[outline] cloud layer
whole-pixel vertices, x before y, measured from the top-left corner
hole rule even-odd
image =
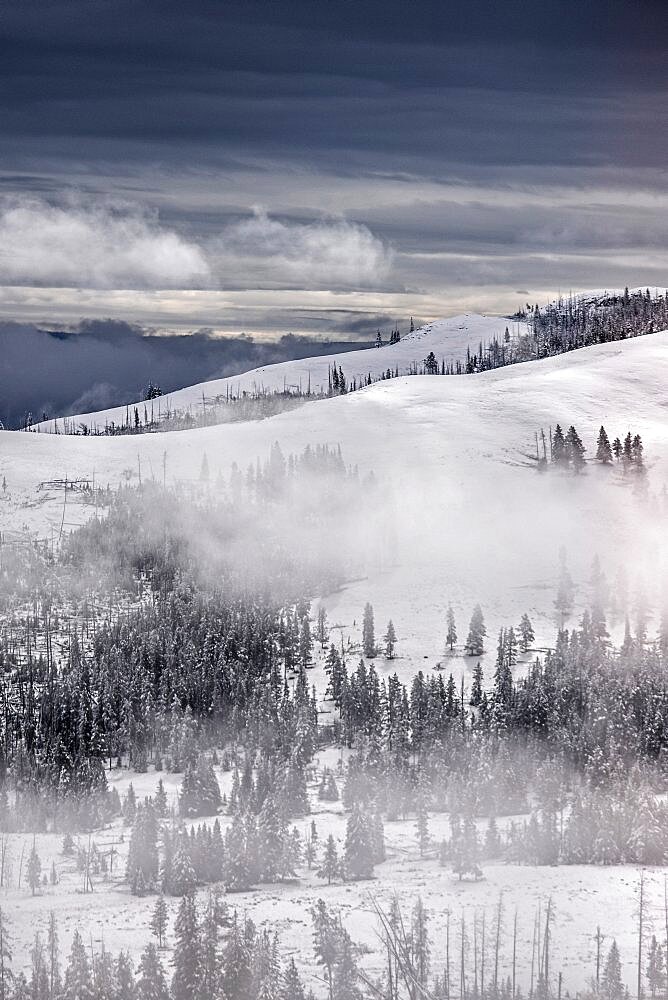
[[[182,289],[215,288],[250,280],[260,285],[337,289],[375,287],[388,275],[392,252],[364,226],[342,220],[280,221],[257,209],[250,217],[226,224],[215,237],[197,242],[160,223],[156,215],[136,206],[96,206],[74,202],[56,205],[42,198],[12,197],[0,205],[0,284],[95,289]]]
[[[105,288],[197,287],[210,281],[209,265],[200,248],[136,209],[72,205],[60,207],[35,198],[14,198],[5,203],[0,210],[0,280],[5,284]]]
[[[665,52],[668,45],[668,5],[662,0],[579,0],[544,0],[528,13],[526,2],[415,0],[408,18],[403,0],[316,4],[309,0],[160,1],[159,10],[145,0],[27,0],[7,7],[0,25],[0,192],[6,194],[0,239],[0,301],[13,302],[18,316],[34,315],[34,298],[2,295],[12,283],[105,290],[136,289],[143,322],[151,300],[156,325],[176,311],[170,294],[148,298],[157,289],[191,294],[192,312],[200,316],[212,304],[205,292],[221,292],[217,329],[273,330],[307,329],[313,294],[328,289],[348,313],[359,318],[361,292],[379,295],[363,312],[391,314],[400,298],[403,311],[427,317],[457,311],[464,302],[504,311],[518,287],[535,297],[570,289],[661,283],[668,227],[664,172],[668,156],[668,103],[665,99]],[[61,320],[102,313],[104,296],[84,313],[74,296],[54,292],[50,301]],[[292,293],[277,322],[276,301],[252,294],[260,289]],[[224,292],[247,298],[228,310]]]

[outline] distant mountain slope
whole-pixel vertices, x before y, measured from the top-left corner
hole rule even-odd
[[[164,413],[167,408],[178,411],[201,410],[203,402],[230,392],[237,395],[244,391],[251,393],[280,391],[284,389],[307,391],[309,384],[313,392],[327,392],[328,373],[335,362],[341,367],[349,384],[354,378],[359,385],[370,374],[375,381],[388,369],[401,375],[410,373],[415,367],[419,368],[429,352],[433,351],[438,361],[454,362],[466,359],[467,348],[477,352],[480,342],[486,344],[496,337],[502,339],[506,327],[514,325],[508,319],[468,314],[434,322],[404,336],[399,343],[341,354],[326,355],[261,367],[243,374],[205,382],[167,394],[154,403],[155,413],[159,405]],[[70,425],[79,429],[84,424],[91,432],[112,423],[123,424],[135,404],[82,414],[68,418]],[[50,420],[36,426],[39,430],[51,432],[58,423]]]

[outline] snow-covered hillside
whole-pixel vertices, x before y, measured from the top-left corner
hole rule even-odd
[[[91,514],[75,495],[39,486],[50,480],[85,478],[113,486],[142,476],[171,481],[197,480],[205,452],[214,481],[219,472],[226,478],[234,461],[243,469],[278,441],[286,454],[316,443],[341,443],[345,460],[382,477],[387,502],[379,515],[393,519],[393,549],[368,568],[368,576],[334,595],[322,595],[332,621],[354,636],[365,601],[372,600],[380,627],[392,616],[397,629],[399,659],[387,665],[408,677],[418,668],[432,669],[443,657],[444,609],[452,601],[462,642],[472,606],[479,600],[486,615],[492,660],[495,630],[528,612],[536,624],[538,646],[554,641],[554,601],[559,550],[564,547],[582,601],[587,598],[586,582],[593,556],[597,553],[610,580],[623,568],[632,594],[641,585],[655,594],[662,571],[663,519],[651,514],[668,475],[668,432],[663,385],[668,363],[668,332],[617,344],[603,345],[547,360],[465,377],[415,376],[385,381],[350,395],[315,401],[267,420],[166,434],[94,438],[4,432],[0,436],[0,478],[6,478],[7,490],[0,500],[0,527],[6,531],[30,530],[49,538]],[[618,470],[589,465],[581,477],[550,470],[540,475],[535,469],[535,432],[557,424],[576,426],[592,458],[599,426],[604,423],[611,438],[631,430],[642,435],[648,469],[649,499],[642,500]]]
[[[513,327],[512,322],[504,318],[468,314],[434,322],[405,335],[400,342],[339,355],[326,355],[261,367],[242,374],[205,382],[167,394],[155,403],[155,414],[160,406],[163,415],[167,410],[198,413],[207,402],[230,393],[239,396],[242,392],[255,393],[289,390],[306,392],[309,385],[313,393],[327,392],[328,372],[335,362],[342,368],[349,384],[354,378],[359,385],[370,374],[375,381],[389,369],[402,375],[420,367],[428,354],[433,351],[439,363],[463,361],[469,347],[473,353],[496,337],[501,340],[507,327]],[[128,411],[125,405],[69,418],[69,424],[78,429],[85,425],[92,432],[111,424],[123,425]],[[58,425],[62,431],[62,422],[47,421],[37,425],[38,430],[50,432]]]

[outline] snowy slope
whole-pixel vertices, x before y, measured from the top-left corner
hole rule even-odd
[[[37,488],[44,480],[83,477],[114,485],[142,474],[161,478],[164,456],[168,480],[197,479],[205,451],[213,479],[236,461],[243,469],[279,441],[285,453],[299,451],[309,443],[341,443],[345,460],[382,477],[387,501],[379,517],[392,518],[395,540],[392,550],[367,567],[369,577],[324,598],[330,619],[355,639],[364,602],[373,601],[380,632],[391,616],[397,629],[399,659],[380,667],[409,676],[420,666],[430,670],[443,657],[444,609],[452,601],[462,642],[472,607],[479,600],[487,617],[492,659],[497,628],[513,623],[527,610],[536,623],[538,646],[553,642],[556,624],[553,609],[559,548],[564,547],[583,601],[592,558],[597,553],[610,580],[624,567],[632,596],[642,582],[655,602],[663,569],[663,522],[657,498],[668,478],[668,416],[663,388],[668,367],[668,332],[617,344],[602,345],[555,358],[466,377],[415,376],[385,381],[348,396],[320,400],[264,421],[211,427],[176,433],[107,438],[89,438],[3,432],[0,436],[0,481],[4,474],[9,489],[0,502],[0,530],[20,531],[24,526],[48,537],[91,513],[69,493],[65,509],[63,493]],[[590,465],[580,478],[551,471],[541,476],[532,464],[536,430],[556,425],[576,424],[591,457],[601,422],[612,436],[638,430],[645,442],[650,498],[643,502],[619,472]],[[460,656],[451,669],[471,668]]]
[[[465,359],[468,346],[475,353],[481,342],[485,345],[496,337],[502,339],[506,326],[513,327],[512,322],[504,318],[468,314],[434,322],[404,336],[398,344],[351,352],[344,355],[327,355],[261,367],[242,374],[201,383],[167,394],[155,403],[155,414],[159,404],[162,412],[169,410],[198,412],[202,407],[203,401],[225,396],[228,391],[237,395],[244,391],[251,393],[289,389],[306,391],[309,384],[313,393],[327,391],[329,370],[335,361],[343,370],[348,382],[356,378],[358,385],[369,373],[376,380],[389,368],[394,372],[398,368],[400,374],[408,374],[416,365],[420,367],[425,357],[433,350],[438,361],[452,362]],[[111,423],[121,424],[126,420],[127,407],[122,406],[68,418],[77,429],[83,424],[93,430]],[[54,421],[47,421],[37,427],[46,432],[54,429]]]

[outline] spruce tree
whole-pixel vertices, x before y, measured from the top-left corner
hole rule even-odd
[[[562,466],[568,466],[568,456],[564,434],[559,424],[557,424],[552,438],[552,460],[555,465]]]
[[[368,817],[358,804],[354,803],[347,821],[345,847],[345,859],[346,875],[354,880],[372,877],[374,868],[374,852],[373,831]]]
[[[327,879],[328,885],[331,885],[332,880],[338,877],[340,873],[340,861],[337,846],[333,835],[330,833],[328,837],[323,858],[321,867],[316,874],[321,878]]]
[[[76,929],[73,936],[69,960],[65,971],[64,988],[64,1000],[93,1000],[94,992],[90,965],[87,952],[78,929]]]
[[[28,860],[26,872],[28,884],[31,890],[31,893],[34,897],[36,889],[40,886],[41,881],[41,874],[42,864],[36,849],[35,837],[33,841],[31,852]]]
[[[170,1000],[170,993],[164,969],[160,960],[157,948],[154,943],[149,943],[144,950],[140,959],[136,984],[136,1000]]]
[[[189,894],[182,897],[177,916],[174,929],[175,942],[173,958],[174,972],[172,980],[172,1000],[197,1000],[200,996],[202,947],[194,894]]]
[[[166,902],[163,894],[161,893],[156,901],[150,923],[150,927],[152,934],[158,939],[158,946],[161,950],[164,945],[166,931],[168,919],[168,911]]]
[[[386,633],[384,637],[385,653],[386,658],[391,659],[394,657],[396,642],[396,632],[391,618],[388,623]]]
[[[291,957],[289,962],[283,974],[279,997],[278,1000],[306,1000],[306,995],[293,958]]]
[[[446,639],[446,643],[450,650],[452,652],[457,641],[457,633],[454,613],[452,607],[449,605],[447,609],[446,618],[447,628]]]
[[[486,628],[484,623],[484,619],[480,605],[476,605],[472,614],[467,638],[465,646],[467,655],[474,656],[481,656],[484,652],[484,640],[486,633]]]
[[[374,625],[374,613],[371,603],[366,603],[363,618],[362,643],[364,656],[368,658],[373,658],[376,654],[375,634]]]
[[[597,441],[596,460],[603,464],[610,464],[613,460],[613,453],[607,433],[603,425],[601,425]]]
[[[605,1000],[621,1000],[624,996],[624,988],[621,973],[621,963],[617,943],[614,939],[607,956],[601,980],[601,994]]]
[[[585,467],[585,448],[575,428],[572,424],[569,429],[565,440],[566,446],[566,452],[568,460],[572,465],[575,472],[578,473]]]

